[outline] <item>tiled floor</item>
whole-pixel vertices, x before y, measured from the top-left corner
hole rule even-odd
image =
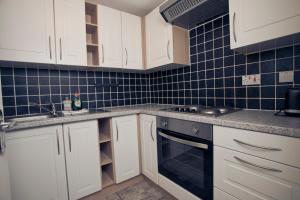
[[[149,180],[144,178],[142,178],[136,182],[131,185],[125,187],[118,191],[111,192],[107,192],[103,196],[103,192],[99,192],[92,195],[88,197],[81,199],[84,200],[176,200],[176,199],[164,190]],[[109,189],[108,187],[106,190]]]

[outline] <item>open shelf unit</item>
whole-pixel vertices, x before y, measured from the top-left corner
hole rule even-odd
[[[99,57],[98,38],[98,34],[97,15],[97,4],[89,3],[91,2],[86,2],[85,5],[86,25],[86,35],[87,55],[87,62],[89,66],[98,66],[99,64]]]
[[[104,188],[111,185],[115,183],[114,163],[113,150],[112,130],[111,129],[111,120],[109,119],[100,119],[98,120],[99,128],[99,135],[100,155],[100,159],[102,179],[102,188]]]

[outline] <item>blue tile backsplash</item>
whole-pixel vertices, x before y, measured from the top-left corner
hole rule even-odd
[[[150,73],[151,103],[190,105],[188,104],[198,104],[210,106],[229,106],[239,108],[271,110],[278,110],[282,108],[284,104],[284,96],[285,92],[288,87],[300,87],[300,44],[295,44],[291,46],[251,54],[246,56],[235,52],[230,49],[229,22],[229,16],[226,14],[198,26],[190,30],[190,50],[191,66],[160,72]],[[247,86],[242,86],[242,75],[261,74],[261,85]],[[294,70],[294,83],[279,83],[278,72]]]
[[[58,110],[63,110],[62,102],[66,96],[70,97],[76,90],[80,91],[84,108],[95,109],[105,107],[121,106],[152,103],[165,104],[179,104],[183,105],[198,104],[212,106],[229,106],[239,108],[270,110],[277,110],[282,108],[284,103],[284,93],[288,87],[300,87],[300,44],[295,44],[291,46],[256,53],[246,56],[235,52],[230,49],[229,27],[229,20],[227,14],[209,21],[190,30],[190,50],[191,66],[188,66],[161,71],[145,73],[141,73],[93,71],[45,69],[45,65],[38,67],[34,64],[11,62],[0,62],[4,112],[5,116],[20,116],[46,112],[46,111],[30,103],[35,103],[47,106],[50,101],[54,102]],[[251,86],[242,86],[242,75],[261,74],[261,85]],[[285,84],[279,84],[278,72],[294,70],[294,83]]]

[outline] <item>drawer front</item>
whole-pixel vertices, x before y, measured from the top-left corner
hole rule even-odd
[[[300,168],[300,159],[299,155],[300,149],[300,138],[293,138],[284,136],[274,135],[252,131],[230,128],[226,127],[214,126],[214,145],[215,145],[235,150],[245,153],[268,159],[285,164]]]
[[[214,200],[238,200],[238,199],[226,193],[221,190],[217,189],[219,188],[214,187]]]
[[[300,169],[281,164],[249,155],[234,151],[225,148],[214,146],[214,183],[216,187],[239,199],[246,200],[300,200]]]

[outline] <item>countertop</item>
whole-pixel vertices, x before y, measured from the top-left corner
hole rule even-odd
[[[247,130],[257,131],[266,133],[291,137],[300,138],[300,118],[281,116],[275,116],[273,111],[242,110],[221,116],[218,117],[204,116],[193,114],[188,114],[172,112],[162,110],[173,106],[171,105],[160,105],[151,104],[147,105],[143,105],[120,107],[105,109],[110,112],[91,113],[72,116],[45,119],[37,121],[18,123],[8,129],[7,132],[15,131],[23,129],[53,125],[65,123],[69,123],[88,120],[106,118],[136,114],[146,114],[164,117],[167,117],[206,123],[228,127],[237,128]]]

